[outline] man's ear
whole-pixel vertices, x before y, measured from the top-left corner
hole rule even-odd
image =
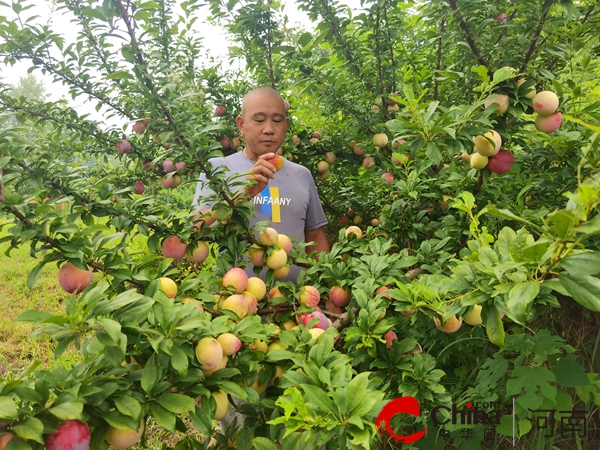
[[[237,116],[236,119],[236,124],[238,128],[243,135],[244,118],[241,116]],[[288,126],[289,124],[289,118],[288,120]]]

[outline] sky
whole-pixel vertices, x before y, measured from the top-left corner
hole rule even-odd
[[[48,0],[30,0],[29,4],[37,5],[27,12],[38,15],[40,23],[46,23],[51,16],[52,29],[63,34],[66,42],[74,42],[76,35],[76,31],[70,22],[70,16],[59,14],[52,10],[52,2]],[[72,100],[68,94],[68,89],[60,83],[53,83],[51,77],[43,75],[41,71],[36,70],[33,74],[44,83],[50,101],[55,101],[64,97],[81,114],[85,113],[90,114],[90,118],[104,122],[101,112],[96,112],[94,104],[85,100],[82,96]],[[202,26],[196,28],[199,34],[204,37],[204,44],[209,54],[217,58],[227,56],[229,43],[226,39],[214,38],[222,36],[224,32],[221,28],[207,24],[204,20],[209,14],[209,7],[202,7],[199,15],[202,21]],[[3,82],[14,85],[18,84],[20,77],[27,76],[28,63],[19,63],[14,66],[7,66],[0,61],[0,78]],[[293,1],[283,0],[285,12],[292,23],[300,25],[308,30],[312,28],[312,23],[304,12],[298,10]],[[338,2],[347,5],[354,10],[361,9],[360,0],[342,0]],[[10,17],[14,17],[14,13],[10,10],[0,6],[0,14]]]

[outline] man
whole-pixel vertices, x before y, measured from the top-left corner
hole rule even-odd
[[[269,221],[277,231],[304,242],[314,242],[306,251],[329,252],[330,248],[323,228],[327,223],[312,175],[309,170],[304,167],[286,160],[279,172],[269,161],[284,142],[289,123],[284,100],[278,92],[268,87],[260,87],[249,92],[243,99],[241,115],[236,118],[236,123],[246,142],[245,150],[226,157],[211,159],[213,165],[225,165],[231,173],[246,174],[246,179],[255,181],[255,183],[243,189],[237,197],[251,199],[255,205],[255,218],[250,218],[250,226],[254,225],[257,221]],[[200,206],[203,214],[210,211],[209,205],[202,198],[214,193],[206,184],[206,179],[203,173],[199,180],[193,204]],[[231,408],[220,424],[223,431],[236,419],[240,427],[244,419]],[[296,281],[300,267],[293,266],[285,280]],[[204,219],[208,225],[214,223],[215,219],[210,216]],[[245,269],[249,276],[253,276],[251,264]]]
[[[329,252],[330,248],[323,228],[327,223],[312,175],[307,168],[286,160],[279,172],[269,161],[284,142],[289,123],[284,100],[278,92],[268,87],[260,87],[249,92],[243,99],[241,115],[236,118],[236,123],[246,142],[245,150],[226,157],[211,159],[212,164],[226,166],[232,173],[247,174],[245,178],[256,182],[240,191],[240,198],[245,197],[251,200],[255,205],[255,218],[250,219],[251,227],[258,221],[269,221],[278,232],[295,237],[302,242],[314,242],[306,251]],[[205,175],[201,174],[193,204],[202,207],[202,213],[210,212],[210,206],[202,198],[214,193],[206,184]],[[300,269],[293,265],[290,274],[284,279],[295,281]],[[212,217],[204,219],[209,225],[215,221]],[[245,270],[252,276],[252,265]]]

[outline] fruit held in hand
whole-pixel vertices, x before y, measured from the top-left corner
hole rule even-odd
[[[482,135],[474,136],[473,139],[475,146],[474,148],[476,152],[483,156],[492,156],[496,154],[500,149],[502,144],[502,140],[500,134],[493,130]]]
[[[182,259],[186,252],[187,246],[186,242],[182,242],[178,236],[173,235],[168,237],[163,241],[162,248],[162,253],[165,258],[173,258],[176,260]]]
[[[284,162],[284,157],[283,159],[280,155],[276,155],[266,161],[268,162],[275,166],[276,171],[278,171],[282,169]]]
[[[532,104],[534,111],[543,116],[548,116],[554,113],[558,109],[559,105],[559,100],[556,94],[550,91],[541,91],[535,95],[535,96],[532,100]]]
[[[60,268],[58,275],[59,284],[67,293],[80,293],[92,283],[92,270],[83,270],[76,267],[71,263],[67,263]]]
[[[117,449],[127,449],[138,443],[145,430],[145,423],[144,419],[142,419],[138,430],[129,429],[125,430],[119,429],[111,426],[106,436],[106,441],[113,447]]]
[[[448,334],[456,332],[461,326],[463,321],[462,317],[458,318],[454,315],[451,315],[446,321],[444,326],[441,325],[441,320],[435,317],[433,319],[437,328],[441,331]],[[444,314],[438,313],[441,317]]]
[[[46,435],[44,439],[46,448],[46,450],[88,450],[91,440],[91,433],[89,427],[84,423],[78,420],[66,420],[61,422],[61,424],[55,433]]]
[[[504,173],[508,172],[511,168],[514,162],[514,155],[510,151],[504,150],[500,150],[497,154],[489,159],[488,166],[491,171],[495,173]]]
[[[131,145],[128,140],[123,139],[123,140],[117,142],[116,146],[119,153],[125,154],[130,152],[131,150]]]
[[[544,116],[540,114],[535,118],[535,125],[537,130],[548,134],[552,133],[558,130],[562,123],[562,114],[559,112],[555,112],[547,116]]]

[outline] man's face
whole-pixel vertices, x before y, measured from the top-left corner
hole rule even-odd
[[[285,107],[281,98],[275,95],[266,93],[256,93],[245,100],[243,116],[238,116],[236,122],[241,132],[246,140],[246,153],[252,160],[264,154],[277,151],[284,141],[286,132],[289,125],[289,119],[286,115]]]

